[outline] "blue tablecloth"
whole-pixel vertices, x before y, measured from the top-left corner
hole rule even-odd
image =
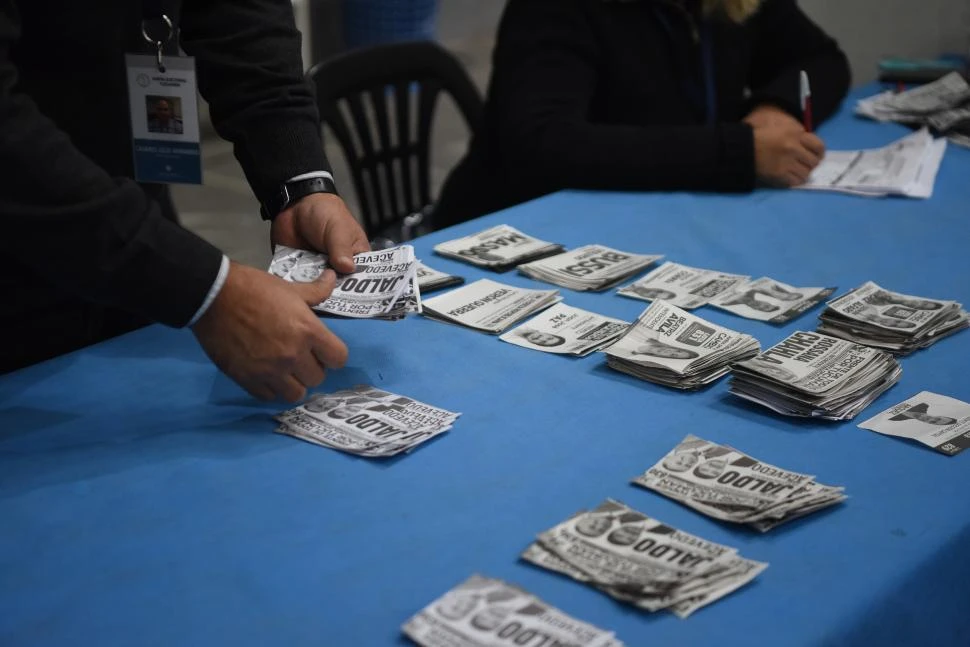
[[[601,355],[575,360],[528,351],[475,332],[413,316],[402,322],[334,321],[329,324],[352,348],[349,367],[330,376],[325,390],[366,382],[463,413],[452,431],[404,457],[383,462],[356,458],[272,433],[275,406],[254,402],[210,365],[189,333],[156,326],[0,379],[0,645],[383,645],[404,643],[398,628],[409,616],[475,571],[514,582],[585,621],[614,630],[629,645],[905,645],[970,645],[970,456],[945,457],[918,445],[840,424],[785,419],[727,395],[726,380],[695,395],[676,392],[609,371]],[[503,222],[569,247],[596,242],[724,271],[770,276],[795,285],[853,287],[869,279],[900,292],[970,301],[970,150],[948,149],[932,200],[874,199],[793,191],[759,191],[751,195],[561,193],[416,241],[418,255],[442,270],[533,287],[540,285],[513,273],[497,276],[433,256],[432,244]],[[610,496],[692,533],[738,547],[745,556],[772,564],[754,583],[684,621],[623,606],[583,586],[516,560],[535,534]],[[709,519],[628,482],[689,433],[727,442],[766,461],[816,475],[824,483],[845,485],[851,497],[844,505],[763,535]],[[965,332],[905,359],[903,380],[859,417],[863,419],[924,389],[970,401],[970,333]],[[847,112],[820,131],[833,149],[881,145],[905,134],[904,128],[855,120]],[[750,321],[707,307],[696,312],[717,323],[754,334],[766,348],[796,329],[814,329],[819,308],[783,327]],[[647,305],[617,295],[564,292],[568,304],[631,320]]]

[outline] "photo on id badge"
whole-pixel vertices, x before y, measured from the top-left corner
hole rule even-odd
[[[162,70],[158,66],[155,56],[128,54],[126,60],[135,179],[140,182],[202,184],[199,121],[194,60],[190,57],[164,56]]]

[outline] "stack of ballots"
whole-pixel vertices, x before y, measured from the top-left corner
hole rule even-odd
[[[605,350],[609,367],[644,380],[680,389],[696,389],[711,383],[730,372],[730,364],[753,357],[761,350],[758,341],[749,335],[722,327],[695,316],[662,300],[653,302],[619,340]]]
[[[914,125],[925,125],[959,145],[970,147],[970,85],[960,73],[953,72],[933,82],[899,93],[887,91],[858,101],[855,110],[857,114],[880,121],[890,121]]]
[[[519,272],[532,278],[579,291],[597,291],[607,289],[627,279],[662,258],[662,255],[643,255],[624,252],[600,245],[588,245],[550,257],[517,266]]]
[[[882,393],[897,382],[901,374],[901,368],[893,356],[886,352],[815,332],[798,331],[758,356],[734,366],[730,391],[738,396],[762,405],[784,415],[839,420],[851,419]]]
[[[496,334],[562,300],[558,290],[536,290],[516,287],[485,279],[480,280],[424,301],[422,313],[430,318]]]
[[[397,247],[354,255],[356,268],[354,273],[338,277],[334,290],[326,300],[312,308],[316,311],[328,315],[353,318],[370,318],[396,320],[403,318],[407,312],[421,312],[420,293],[417,281],[417,262],[410,244]],[[291,282],[308,282],[316,280],[328,267],[328,258],[324,254],[277,245],[269,270],[270,273]]]
[[[416,446],[449,430],[460,414],[452,412],[366,385],[359,385],[349,389],[315,396],[302,405],[279,414],[276,418],[280,424],[277,431],[315,444],[366,457],[389,457],[412,449]]]
[[[430,604],[409,620],[402,628],[405,635],[422,647],[497,647],[501,646],[542,647],[624,647],[611,631],[603,630],[568,615],[538,598],[517,587],[500,580],[474,575]]]
[[[769,565],[741,557],[737,550],[681,531],[613,500],[607,500],[591,511],[582,511],[551,529],[541,533],[522,555],[524,560],[590,585],[614,598],[648,611],[669,610],[682,618],[740,588],[760,574]]]
[[[617,294],[631,298],[649,301],[661,299],[675,306],[686,309],[692,309],[705,305],[723,293],[750,279],[748,275],[739,275],[688,266],[668,261],[634,282],[618,289]]]
[[[627,322],[569,306],[563,303],[558,303],[522,325],[501,335],[499,339],[526,348],[549,353],[584,357],[611,344],[630,327]]]
[[[918,297],[889,291],[870,281],[828,303],[828,307],[820,316],[819,331],[869,346],[884,349],[896,354],[905,355],[915,350],[929,346],[944,337],[970,326],[970,317],[958,302]]]
[[[464,283],[464,278],[455,275],[451,275],[432,268],[418,260],[416,271],[417,282],[422,294],[450,287]]]
[[[560,253],[564,250],[563,246],[534,238],[508,225],[499,225],[473,235],[437,244],[434,248],[435,252],[443,256],[456,259],[499,272],[503,272],[523,263]]]
[[[643,474],[634,479],[634,483],[662,494],[715,519],[745,524],[764,532],[786,522],[809,514],[845,500],[844,488],[821,485],[814,480],[814,476],[791,471],[755,459],[727,445],[722,445],[688,434],[677,446]]]

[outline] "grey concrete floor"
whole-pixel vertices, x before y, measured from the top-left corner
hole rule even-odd
[[[257,202],[253,196],[233,155],[231,145],[215,136],[209,128],[203,142],[203,186],[173,186],[173,195],[184,225],[220,248],[234,260],[259,267],[267,267],[271,255],[268,234],[268,225],[259,219]],[[490,59],[495,31],[504,2],[500,0],[439,0],[438,40],[464,64],[471,77],[483,92],[490,72]],[[432,184],[436,193],[452,168],[465,153],[469,135],[454,105],[446,99],[439,102],[432,142]],[[353,213],[356,209],[356,201],[341,150],[329,141],[325,147],[341,190]]]

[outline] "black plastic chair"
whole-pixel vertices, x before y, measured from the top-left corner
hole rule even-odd
[[[361,219],[369,237],[387,237],[397,241],[409,239],[423,221],[427,223],[433,207],[430,183],[430,150],[432,123],[439,93],[444,91],[452,96],[470,131],[474,131],[481,117],[483,106],[482,98],[460,63],[448,52],[433,42],[413,42],[387,45],[352,51],[317,64],[306,75],[314,86],[322,121],[331,128],[348,161],[360,208]]]

